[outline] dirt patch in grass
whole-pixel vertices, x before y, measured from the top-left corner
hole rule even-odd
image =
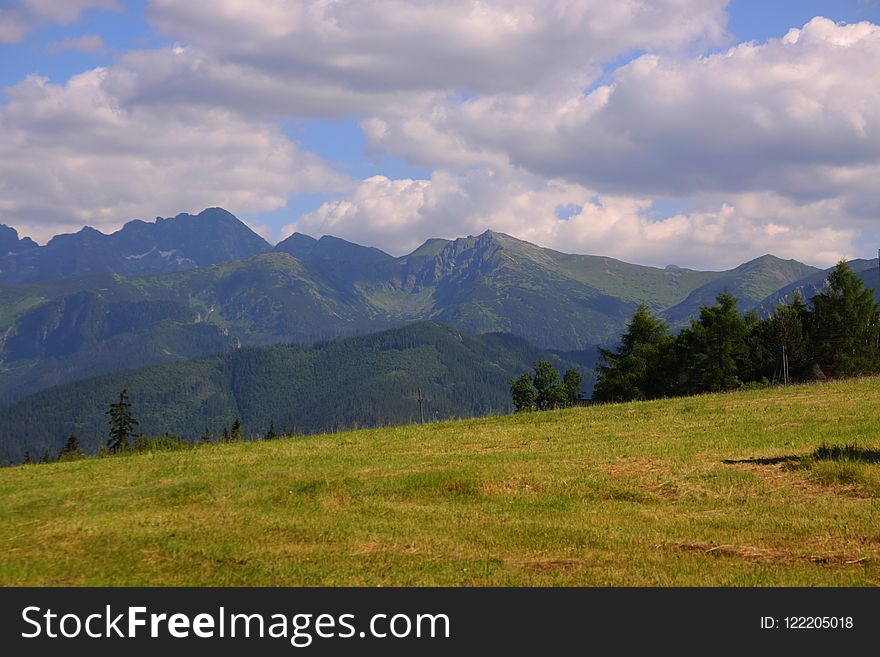
[[[389,542],[375,538],[364,542],[354,548],[351,552],[352,555],[358,556],[362,556],[378,554],[400,554],[413,555],[423,553],[422,549],[414,545],[403,545]]]
[[[506,560],[507,565],[529,571],[539,573],[550,573],[571,571],[579,568],[584,565],[584,561],[572,559],[556,559],[554,560]]]
[[[692,542],[676,542],[671,545],[676,549],[688,552],[700,552],[709,556],[722,557],[730,557],[766,563],[775,563],[779,564],[805,562],[821,565],[836,566],[843,566],[866,565],[869,561],[867,557],[863,557],[847,554],[799,554],[791,551],[775,548],[765,548],[756,546],[732,545]]]
[[[245,566],[249,563],[247,559],[237,559],[233,557],[218,557],[213,559],[214,563],[220,566],[227,567],[240,567]]]

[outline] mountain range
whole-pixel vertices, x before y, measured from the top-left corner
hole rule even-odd
[[[195,216],[183,213],[173,218],[157,218],[155,222],[136,220],[126,223],[122,229],[108,235],[86,226],[77,233],[54,236],[44,247],[27,238],[19,240],[15,229],[0,225],[0,284],[17,284],[49,281],[110,272],[125,276],[142,276],[188,269],[245,258],[271,251],[271,246],[230,213],[220,208],[210,208]]]
[[[42,247],[4,226],[0,230],[0,401],[6,403],[43,388],[112,371],[221,352],[239,347],[287,342],[306,343],[357,335],[426,320],[439,322],[470,334],[505,331],[548,349],[581,350],[614,341],[639,303],[647,303],[675,327],[683,325],[724,288],[738,296],[742,310],[759,306],[775,293],[801,281],[824,276],[821,269],[767,255],[727,271],[700,271],[674,267],[660,268],[629,264],[609,257],[565,254],[492,231],[451,240],[431,239],[410,254],[398,257],[328,235],[317,239],[297,233],[273,247],[226,210],[210,208],[197,215],[182,214],[152,223],[135,220],[109,236],[87,227],[74,234],[57,236]]]
[[[489,230],[477,236],[429,240],[411,253],[398,257],[332,236],[314,238],[297,232],[273,247],[226,210],[211,207],[197,215],[182,214],[153,222],[134,220],[109,236],[90,228],[53,238],[44,247],[0,224],[0,427],[0,453],[21,456],[22,450],[51,447],[73,426],[90,432],[105,421],[103,411],[113,390],[128,386],[154,402],[144,419],[150,431],[187,431],[239,415],[258,432],[271,419],[307,432],[346,424],[408,421],[413,405],[399,401],[419,386],[431,391],[439,418],[507,409],[506,377],[523,372],[538,356],[581,368],[589,395],[597,346],[613,344],[640,302],[648,304],[675,329],[683,326],[724,289],[738,297],[740,309],[767,314],[799,293],[807,300],[824,286],[828,271],[768,254],[726,271],[648,267],[599,256],[565,254]],[[352,371],[339,353],[354,362],[370,362],[382,340],[412,342],[417,347],[398,349],[405,367],[392,358],[376,361],[376,372]],[[315,362],[330,370],[335,389],[346,390],[347,407],[310,388],[322,388]],[[870,287],[878,287],[877,261],[859,260],[850,263]],[[261,391],[269,401],[256,403],[246,389]],[[291,394],[284,403],[273,396],[275,388]],[[455,388],[455,380],[469,381],[466,394]],[[414,333],[393,333],[410,324]]]

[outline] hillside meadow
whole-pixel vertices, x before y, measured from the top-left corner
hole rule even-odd
[[[880,574],[880,461],[880,379],[849,381],[334,434],[22,466],[0,469],[0,585],[603,585],[878,585]],[[822,445],[857,445],[844,455],[828,449],[804,459]]]

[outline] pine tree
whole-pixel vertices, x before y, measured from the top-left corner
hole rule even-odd
[[[123,389],[120,394],[118,402],[111,405],[106,414],[110,416],[110,427],[109,438],[107,442],[107,446],[110,453],[115,453],[129,448],[129,437],[133,435],[133,429],[138,423],[136,419],[132,416],[130,410],[132,405],[129,401],[127,389]]]
[[[201,440],[201,444],[212,444],[213,438],[210,429],[206,426],[203,434]]]
[[[597,368],[597,379],[592,398],[599,401],[621,402],[661,397],[670,393],[678,378],[673,350],[674,340],[665,324],[645,304],[638,306],[623,335],[617,351],[599,348],[601,362]]]
[[[69,436],[65,444],[59,452],[58,459],[72,458],[82,456],[80,448],[77,434],[72,431]]]
[[[273,420],[270,420],[270,425],[268,430],[265,436],[265,439],[273,439],[277,438],[277,434],[276,434]]]
[[[233,442],[239,442],[243,440],[243,435],[242,433],[240,419],[236,418],[232,425],[230,440]]]
[[[228,443],[231,441],[228,427],[224,426],[223,429],[222,436],[220,440],[221,443]]]
[[[24,457],[23,464],[33,464],[34,462],[31,456],[30,451],[26,450],[24,454]]]
[[[50,454],[48,448],[46,448],[40,460],[40,463],[48,463],[52,460],[50,456]]]
[[[750,370],[750,352],[747,338],[750,327],[746,320],[737,310],[737,299],[726,291],[717,296],[715,305],[701,308],[699,320],[692,320],[691,326],[680,333],[677,343],[681,359],[685,364],[686,378],[684,391],[689,393],[714,392],[740,387],[743,383],[743,374]]]
[[[856,275],[845,261],[840,261],[828,278],[827,289],[812,297],[812,330],[814,342],[819,353],[820,366],[836,375],[856,375],[873,371],[877,364],[877,336],[876,309],[872,290],[864,288],[863,281]]]

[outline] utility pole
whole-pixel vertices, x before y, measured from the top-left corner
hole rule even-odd
[[[422,396],[420,388],[418,390],[418,400],[420,416],[420,424],[424,424],[424,413],[423,406],[424,400]]]
[[[789,371],[788,358],[785,345],[783,344],[781,348],[782,354],[783,380],[784,385],[790,385],[790,380]]]

